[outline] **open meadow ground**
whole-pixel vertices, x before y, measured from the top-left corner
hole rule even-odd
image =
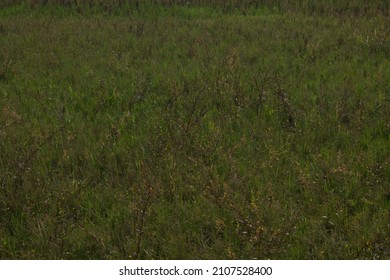
[[[273,0],[257,7],[216,4],[179,5],[157,4],[131,4],[107,7],[102,4],[82,5],[73,0],[44,5],[42,1],[25,1],[21,5],[6,0],[0,10],[0,259],[390,259],[390,21],[388,6],[364,10],[316,8],[315,1],[309,1],[313,6],[297,8],[271,5]],[[371,1],[384,4],[388,1]]]

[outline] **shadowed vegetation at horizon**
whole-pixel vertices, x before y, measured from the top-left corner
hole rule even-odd
[[[109,6],[103,1],[32,1],[3,1],[0,12],[0,259],[388,259],[390,255],[390,95],[390,23],[388,1],[331,1],[307,1],[299,7],[294,1],[255,1],[217,1],[212,5],[199,1],[115,1]]]

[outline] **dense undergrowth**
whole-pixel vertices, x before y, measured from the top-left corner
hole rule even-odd
[[[94,12],[119,15],[132,14],[137,10],[153,9],[149,16],[159,10],[169,8],[172,13],[172,8],[179,7],[184,7],[188,9],[195,7],[196,9],[202,8],[221,12],[225,14],[240,13],[244,14],[268,11],[286,13],[297,13],[309,15],[358,16],[390,16],[390,3],[386,0],[351,0],[347,1],[339,0],[307,0],[303,1],[289,0],[215,0],[211,1],[207,0],[113,0],[109,1],[103,0],[3,0],[0,4],[0,8],[8,8],[12,7],[21,8],[29,8],[41,10],[47,6],[52,12],[54,8],[59,8],[68,12],[81,14],[85,15]]]
[[[296,6],[295,1],[220,1],[212,6],[196,1],[153,1],[137,5],[136,1],[113,1],[111,11],[104,3],[89,5],[92,1],[63,1],[3,1],[0,19],[0,259],[356,259],[389,259],[390,153],[390,24],[387,1],[347,1],[315,1],[302,1],[307,6]]]

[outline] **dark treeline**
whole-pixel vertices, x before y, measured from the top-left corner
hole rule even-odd
[[[386,0],[373,0],[369,1],[363,0],[351,0],[347,1],[341,0],[307,0],[303,1],[289,0],[215,0],[211,1],[205,0],[114,0],[110,1],[102,0],[2,0],[0,3],[0,8],[4,8],[23,4],[35,9],[44,5],[59,5],[81,9],[97,7],[109,13],[114,13],[119,9],[133,8],[145,5],[176,6],[207,6],[220,9],[224,12],[232,12],[236,10],[240,10],[261,9],[261,8],[270,9],[281,13],[298,12],[311,15],[327,15],[366,16],[381,15],[386,16],[390,15],[390,1]]]

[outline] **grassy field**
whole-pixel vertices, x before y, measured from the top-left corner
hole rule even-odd
[[[292,1],[233,1],[217,1],[213,6],[200,1],[134,1],[113,1],[113,6],[89,2],[83,5],[73,1],[4,1],[0,10],[0,259],[390,259],[390,28],[389,5],[387,1],[346,1],[350,6],[334,1],[306,1],[300,6],[294,6]]]

